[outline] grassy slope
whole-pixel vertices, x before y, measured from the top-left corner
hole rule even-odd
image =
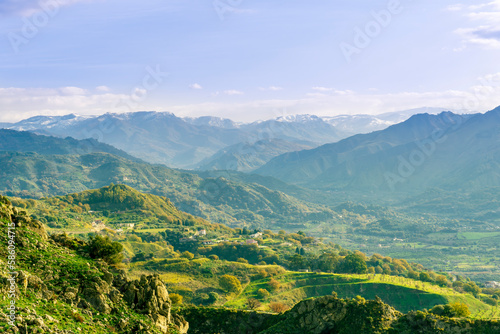
[[[158,260],[148,262],[136,263],[132,266],[132,276],[136,276],[153,271],[159,272],[162,278],[168,285],[170,290],[185,296],[189,300],[197,294],[213,291],[224,297],[217,304],[232,308],[245,308],[248,298],[257,298],[257,290],[262,288],[272,292],[268,283],[272,277],[282,284],[280,289],[271,293],[270,297],[263,300],[260,310],[267,310],[267,306],[272,302],[279,302],[292,306],[304,299],[320,296],[329,295],[334,291],[342,298],[353,298],[359,295],[367,299],[373,299],[377,296],[390,305],[402,312],[417,310],[429,309],[436,305],[458,302],[466,303],[475,318],[490,318],[496,314],[493,308],[468,294],[462,294],[448,288],[442,288],[432,284],[401,277],[382,275],[359,275],[289,272],[263,277],[259,277],[259,271],[265,271],[276,266],[255,266],[236,262],[220,261],[211,261],[207,259],[196,259],[191,261],[185,260],[174,263]],[[218,277],[227,273],[237,276],[242,282],[243,290],[239,295],[225,293],[218,284]]]
[[[438,287],[431,284],[400,277],[381,275],[354,275],[287,272],[286,274],[276,278],[281,284],[281,288],[262,303],[266,305],[271,302],[282,302],[291,306],[306,298],[329,295],[334,291],[342,298],[353,298],[358,295],[368,299],[374,299],[377,295],[385,302],[400,311],[405,313],[412,310],[418,310],[429,309],[436,305],[457,302],[462,302],[468,305],[473,314],[480,314],[493,308],[476,299],[471,295],[458,293],[451,289]],[[257,298],[257,290],[263,288],[269,290],[268,283],[270,279],[266,278],[250,283],[238,297],[225,305],[231,307],[242,307],[248,298]]]
[[[140,191],[168,197],[180,210],[209,219],[213,222],[221,222],[227,224],[242,222],[258,224],[295,224],[317,219],[326,220],[332,218],[333,212],[323,207],[301,201],[277,191],[272,190],[257,184],[246,184],[238,183],[221,178],[202,178],[194,174],[175,170],[165,167],[136,162],[108,154],[100,153],[81,155],[40,155],[32,153],[22,153],[0,152],[0,164],[3,168],[0,172],[0,192],[10,196],[35,197],[62,195],[106,186],[112,183],[126,184]]]
[[[67,248],[56,245],[50,240],[46,240],[38,233],[28,227],[31,220],[20,210],[14,212],[16,222],[20,222],[15,230],[16,236],[16,272],[24,271],[29,277],[27,289],[20,287],[16,293],[16,313],[26,319],[34,314],[44,318],[46,325],[53,330],[68,330],[78,333],[89,333],[104,334],[117,331],[120,319],[127,318],[131,325],[140,321],[149,322],[148,318],[132,311],[128,306],[116,303],[117,313],[91,315],[65,301],[62,297],[65,289],[69,287],[78,288],[82,284],[87,284],[95,278],[104,276],[102,272],[93,260],[83,257],[76,252]],[[0,288],[4,293],[4,298],[0,302],[1,309],[5,311],[10,300],[6,298],[7,280],[10,270],[7,265],[7,228],[9,221],[8,217],[12,214],[9,203],[4,198],[0,197],[0,260]],[[0,332],[4,332],[9,326],[3,320],[0,324]],[[48,293],[43,292],[42,286],[46,286]]]

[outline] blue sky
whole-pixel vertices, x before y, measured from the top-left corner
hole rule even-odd
[[[170,111],[181,116],[216,115],[242,121],[270,118],[288,114],[305,113],[323,115],[352,114],[373,114],[428,106],[461,111],[486,111],[500,104],[500,1],[444,1],[292,0],[147,0],[143,1],[117,0],[2,0],[0,6],[0,121],[16,121],[33,115],[92,114],[145,110]]]

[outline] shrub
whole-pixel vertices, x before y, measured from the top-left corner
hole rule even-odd
[[[468,317],[471,313],[467,305],[463,303],[455,302],[457,303],[450,304],[450,306],[452,309],[456,317]]]
[[[181,255],[181,257],[185,258],[189,260],[193,259],[194,258],[194,254],[188,251],[184,251]]]
[[[489,297],[485,297],[483,300],[483,302],[485,302],[487,304],[495,307],[498,306],[498,302],[497,299]]]
[[[253,310],[257,309],[258,308],[262,305],[260,301],[254,298],[249,298],[247,301],[247,305],[248,309]]]
[[[281,286],[280,282],[279,282],[273,278],[272,277],[268,284],[270,288],[272,291],[276,291],[280,289],[281,287]]]
[[[437,305],[432,308],[429,312],[440,316],[451,317],[467,317],[471,314],[470,313],[468,306],[465,304],[457,302],[457,303],[450,304],[444,305]]]
[[[367,267],[365,259],[361,255],[353,253],[346,256],[339,264],[337,270],[338,272],[343,273],[365,274],[367,271]]]
[[[233,292],[237,293],[241,291],[242,287],[241,288],[241,283],[238,279],[238,278],[232,275],[224,275],[219,279],[219,283],[222,288],[223,289],[228,292]]]
[[[219,296],[215,291],[214,293],[213,291],[208,293],[208,303],[212,304],[216,302],[219,298]]]
[[[258,290],[257,293],[258,298],[261,299],[267,298],[270,294],[268,290],[262,288]]]
[[[419,275],[419,280],[423,282],[430,282],[431,280],[431,278],[428,272],[421,272]]]
[[[170,299],[172,302],[172,304],[177,305],[182,304],[183,298],[183,296],[175,293],[170,293],[169,295]]]
[[[102,259],[108,263],[113,264],[120,263],[123,259],[123,253],[122,255],[123,246],[118,242],[114,242],[110,240],[108,236],[102,237],[104,236],[95,235],[97,236],[90,236],[88,247],[88,251],[91,258],[96,259]]]
[[[286,305],[282,303],[277,302],[273,302],[269,304],[269,308],[272,309],[270,310],[276,313],[282,313],[290,309],[289,306]]]
[[[214,261],[219,260],[219,257],[217,255],[213,254],[209,255],[208,259],[209,257],[209,259]]]

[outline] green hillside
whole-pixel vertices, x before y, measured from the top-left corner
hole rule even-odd
[[[141,281],[130,281],[122,270],[97,259],[90,259],[87,243],[62,237],[49,237],[41,223],[30,218],[23,209],[13,207],[7,198],[0,196],[0,228],[5,232],[0,234],[0,287],[3,297],[0,303],[2,310],[0,328],[1,333],[131,333],[152,333],[175,334],[185,323],[184,319],[171,317],[171,305],[165,285],[155,276],[143,277]],[[137,299],[134,291],[128,287],[132,287],[141,294]],[[16,318],[7,318],[7,312]],[[10,324],[9,320],[14,320],[15,327]]]
[[[285,316],[292,317],[298,306],[313,297],[329,298],[339,303],[371,308],[376,304],[388,308],[383,301],[401,311],[422,310],[425,317],[436,317],[424,310],[432,308],[432,312],[440,312],[441,304],[460,305],[472,312],[472,318],[497,318],[498,309],[489,305],[498,295],[485,295],[494,291],[468,293],[455,284],[450,288],[446,278],[442,281],[446,286],[439,286],[440,278],[426,282],[405,277],[373,274],[361,275],[287,271],[280,265],[252,264],[251,250],[266,260],[284,261],[282,265],[291,266],[304,254],[301,266],[327,265],[328,258],[337,264],[335,270],[351,270],[345,265],[350,256],[363,257],[359,252],[351,252],[330,244],[318,244],[302,233],[293,234],[265,232],[259,242],[263,248],[251,244],[245,252],[240,241],[247,232],[220,228],[219,233],[211,233],[211,238],[219,236],[233,240],[207,246],[202,243],[208,236],[199,240],[193,254],[180,248],[179,237],[195,231],[196,225],[218,229],[196,217],[183,228],[174,221],[165,224],[167,232],[149,233],[143,230],[125,232],[124,236],[105,232],[135,254],[130,264],[125,263],[111,266],[89,259],[91,241],[73,239],[63,235],[46,236],[43,225],[19,208],[12,208],[8,199],[2,197],[0,211],[3,228],[11,219],[16,225],[17,260],[21,269],[28,274],[27,287],[18,304],[24,320],[32,322],[30,314],[35,314],[36,322],[30,323],[45,331],[57,328],[103,333],[119,329],[124,333],[136,333],[138,326],[150,326],[150,334],[159,328],[163,333],[167,333],[162,320],[155,316],[144,317],[139,314],[157,314],[165,316],[171,305],[170,298],[163,304],[135,302],[127,296],[135,289],[147,291],[148,286],[166,286],[178,312],[192,322],[192,330],[201,330],[205,325],[197,323],[205,316],[199,313],[198,320],[192,319],[191,308],[183,306],[179,296],[196,305],[216,305],[239,309],[255,309],[280,313],[292,308]],[[114,185],[100,189],[40,201],[30,200],[15,200],[31,214],[38,209],[58,208],[61,219],[75,209],[93,205],[95,209],[108,210],[110,215],[116,219],[138,209],[156,216],[168,212],[180,219],[186,217],[164,198],[143,194],[123,185]],[[370,267],[383,262],[397,272],[403,270],[410,276],[413,269],[422,268],[402,260],[375,256],[365,261]],[[494,328],[495,322],[478,322],[471,320],[458,323],[441,318],[444,324],[456,326],[484,326]],[[390,311],[394,325],[405,327],[397,319],[409,320],[396,311]],[[181,318],[172,317],[170,327],[186,326]],[[236,312],[221,307],[222,317],[232,315]],[[249,257],[232,261],[224,260],[233,255]],[[150,260],[137,257],[141,254],[154,253]],[[228,275],[233,282],[230,286],[221,279]],[[132,283],[121,269],[125,269],[130,277],[139,279]],[[267,326],[284,320],[279,316]],[[332,290],[342,299],[321,296],[332,296]],[[332,253],[324,258],[324,251],[329,249]],[[7,234],[3,234],[2,243],[6,243]],[[123,315],[127,315],[127,322],[122,322]],[[71,306],[75,297],[77,308]],[[163,309],[156,309],[154,305],[162,305]],[[461,286],[466,287],[470,282],[465,281]],[[7,254],[3,246],[2,257]],[[378,301],[365,301],[367,297]],[[148,296],[138,292],[138,296]],[[5,267],[6,261],[0,263]]]
[[[306,222],[318,219],[329,220],[335,215],[327,208],[301,201],[277,191],[252,183],[245,184],[220,178],[202,178],[195,174],[175,170],[162,166],[156,166],[138,162],[103,153],[97,153],[82,155],[42,155],[31,153],[0,152],[0,165],[4,167],[0,170],[0,192],[13,196],[38,198],[73,193],[106,186],[111,183],[128,185],[138,190],[169,198],[179,209],[188,213],[208,219],[213,222],[236,226],[243,225],[261,226],[273,224],[276,228],[300,226]]]
[[[141,161],[125,152],[107,144],[101,143],[94,139],[89,139],[77,140],[71,137],[61,138],[50,136],[41,135],[26,131],[19,131],[4,129],[0,129],[0,151],[23,152],[31,152],[45,155],[86,154],[98,152],[108,153],[135,161]]]

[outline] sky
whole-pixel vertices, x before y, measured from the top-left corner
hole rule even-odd
[[[87,115],[141,111],[168,111],[180,116],[214,115],[244,122],[293,114],[337,115],[342,114],[375,114],[424,107],[435,107],[461,112],[485,112],[500,104],[500,1],[359,0],[161,0],[0,0],[0,122],[12,122],[38,115],[62,115],[71,113]]]

